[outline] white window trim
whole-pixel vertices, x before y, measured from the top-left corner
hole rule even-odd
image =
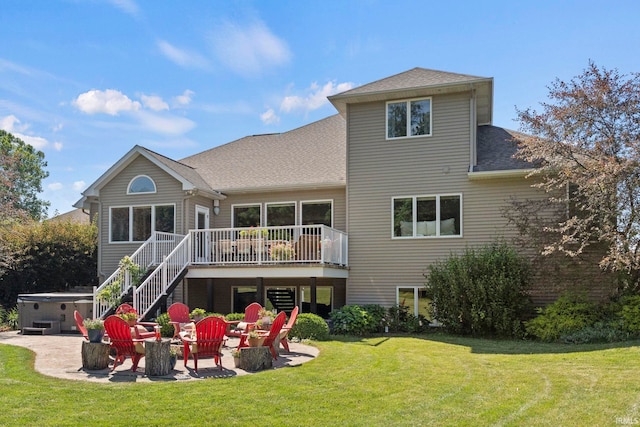
[[[426,288],[423,286],[396,286],[396,305],[400,306],[400,289],[413,289],[414,294],[414,298],[413,303],[414,301],[413,314],[414,316],[418,316],[419,312],[419,291]]]
[[[147,175],[137,175],[129,181],[129,183],[127,186],[127,195],[132,195],[149,194],[153,194],[157,193],[157,186],[155,182],[152,178]],[[131,192],[131,185],[137,178],[148,178],[152,183],[154,187],[154,191],[148,192]]]
[[[232,204],[231,207],[231,227],[234,228],[236,227],[235,222],[235,208],[238,207],[245,207],[258,206],[260,211],[259,213],[260,219],[260,224],[259,226],[263,227],[263,208],[261,203],[241,203],[239,204]]]
[[[417,98],[403,99],[387,101],[385,105],[385,139],[391,141],[424,137],[431,137],[433,134],[433,102],[432,97],[421,97]],[[429,100],[430,104],[429,125],[429,134],[419,135],[411,135],[411,116],[410,103],[413,101],[420,101],[423,100]],[[401,103],[405,102],[407,106],[407,121],[406,126],[407,135],[398,137],[389,137],[388,120],[389,116],[388,111],[388,104],[394,104]]]
[[[416,195],[394,196],[391,199],[391,235],[392,239],[406,240],[407,239],[438,239],[463,238],[463,197],[462,193],[444,193],[442,194]],[[460,199],[460,222],[459,227],[460,234],[456,235],[440,235],[440,197],[449,197],[451,196],[458,196]],[[436,235],[432,236],[416,236],[417,210],[417,198],[436,198]],[[394,199],[406,199],[408,198],[412,198],[412,212],[413,232],[413,236],[395,236],[394,229]]]
[[[298,217],[298,209],[297,202],[295,201],[280,201],[278,202],[265,202],[264,205],[264,221],[265,227],[267,223],[268,225],[268,207],[274,205],[293,205],[294,209],[294,224],[289,224],[292,225],[299,225],[297,224],[296,224]]]
[[[332,199],[322,199],[320,200],[301,200],[300,203],[300,207],[299,211],[300,211],[298,219],[298,224],[302,225],[302,213],[303,215],[302,208],[303,204],[315,204],[330,203],[331,207],[331,223],[330,227],[334,229],[334,200]]]
[[[148,207],[151,208],[151,233],[155,233],[155,208],[159,206],[172,206],[174,211],[173,226],[174,234],[176,230],[176,218],[177,212],[175,203],[159,203],[155,204],[126,205],[118,206],[109,206],[108,237],[109,244],[125,244],[140,243],[143,241],[138,241],[132,240],[133,232],[133,212],[134,208],[144,208]],[[112,241],[112,209],[121,209],[123,208],[129,208],[129,240],[125,241]]]

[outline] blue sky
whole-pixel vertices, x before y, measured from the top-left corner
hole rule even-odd
[[[518,129],[515,108],[539,107],[546,99],[548,85],[557,78],[568,79],[581,73],[591,60],[601,67],[616,68],[622,73],[640,72],[640,1],[444,1],[283,1],[3,0],[0,9],[0,128],[10,132],[44,152],[49,174],[41,197],[51,202],[49,213],[70,211],[84,189],[137,143],[176,160],[247,135],[287,131],[336,113],[326,96],[417,67],[421,67],[494,78],[494,125]]]

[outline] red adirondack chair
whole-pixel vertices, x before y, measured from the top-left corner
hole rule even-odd
[[[281,329],[279,337],[280,342],[287,352],[290,352],[287,339],[289,332],[296,322],[299,309],[297,305],[292,311],[290,315],[289,319],[286,325]]]
[[[179,334],[181,330],[181,324],[185,324],[191,322],[190,316],[190,312],[189,307],[185,304],[178,302],[171,305],[167,310],[170,319],[170,323],[174,326],[174,333],[173,338],[179,337]]]
[[[144,339],[149,338],[154,338],[156,335],[155,329],[159,327],[158,323],[154,322],[144,322],[139,320],[141,319],[137,318],[136,319],[135,325],[130,325],[136,328],[136,338]],[[116,315],[124,314],[129,313],[134,313],[138,315],[137,311],[134,307],[126,303],[122,303],[116,310]],[[146,328],[154,328],[154,331],[150,331]]]
[[[132,361],[132,371],[136,371],[139,362],[145,353],[143,344],[144,340],[139,338],[133,338],[131,328],[128,323],[117,315],[110,315],[104,322],[105,329],[110,339],[110,347],[116,351],[116,356],[113,364],[112,371],[120,364],[124,363],[125,357],[131,357]]]
[[[84,320],[81,314],[76,310],[74,312],[74,317],[78,331],[81,333],[86,340],[89,340],[88,335],[87,329],[84,326],[83,322]]]
[[[254,324],[258,320],[259,316],[259,312],[262,308],[261,304],[255,302],[248,305],[245,309],[245,318],[241,321],[232,321],[227,323],[239,325],[238,324],[242,323],[248,324]],[[240,337],[243,332],[247,332],[245,328],[239,328],[241,329],[232,330],[227,333],[228,336]]]
[[[116,309],[116,313],[114,314],[121,314],[133,312],[136,313],[138,312],[134,309],[134,307],[129,304],[125,303],[123,303]]]
[[[189,354],[193,355],[195,372],[198,373],[198,358],[202,356],[213,356],[215,364],[222,370],[222,362],[221,364],[222,353],[221,349],[225,341],[225,335],[227,324],[223,318],[215,316],[210,316],[203,319],[196,324],[195,334],[195,338],[191,338],[187,336],[182,338],[183,344],[184,366],[187,366]]]
[[[279,337],[280,332],[286,320],[286,313],[282,310],[275,318],[268,333],[265,336],[262,346],[268,347],[274,359],[277,359],[278,355],[277,349],[275,346],[276,342]],[[238,348],[240,348],[248,346],[246,339],[246,334],[241,337],[241,339]]]

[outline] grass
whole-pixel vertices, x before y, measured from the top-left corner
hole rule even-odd
[[[243,377],[182,382],[102,384],[53,379],[33,371],[34,354],[25,349],[0,344],[0,425],[206,425],[210,424],[300,426],[329,425],[366,426],[467,425],[590,426],[638,423],[640,419],[640,385],[637,375],[640,370],[640,341],[618,344],[573,346],[522,341],[501,341],[453,337],[444,334],[407,337],[340,338],[335,341],[316,343],[322,352],[317,359],[298,367],[263,372]]]

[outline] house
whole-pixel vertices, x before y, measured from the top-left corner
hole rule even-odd
[[[509,196],[538,197],[526,177],[532,166],[513,157],[516,148],[510,131],[492,126],[493,79],[417,68],[329,97],[339,113],[285,133],[249,136],[176,161],[136,145],[86,190],[75,206],[89,211],[99,221],[99,274],[104,287],[115,282],[121,293],[129,295],[140,312],[150,315],[173,300],[220,313],[239,312],[252,300],[287,312],[295,304],[305,311],[327,316],[330,310],[349,303],[392,305],[403,301],[416,313],[425,310],[424,273],[428,265],[466,247],[486,243],[512,234],[500,212]],[[153,272],[133,292],[128,278],[118,279],[118,261],[127,254]],[[105,313],[109,307],[96,300],[94,314]]]

